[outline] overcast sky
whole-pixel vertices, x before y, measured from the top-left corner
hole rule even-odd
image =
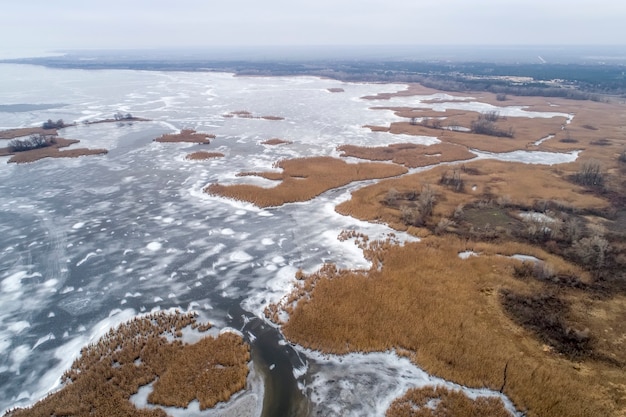
[[[202,47],[244,45],[343,45],[366,44],[434,45],[443,44],[461,45],[474,44],[626,44],[626,2],[622,0],[433,0],[429,1],[411,0],[226,0],[220,1],[200,0],[2,0],[1,48],[24,49],[101,49],[179,47]]]

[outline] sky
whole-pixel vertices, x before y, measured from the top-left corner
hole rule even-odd
[[[213,1],[202,0],[2,0],[2,24],[0,28],[1,49],[24,50],[178,48],[194,48],[227,46],[394,45],[554,45],[626,44],[626,2],[618,0],[433,0],[429,1],[409,0],[236,0]]]

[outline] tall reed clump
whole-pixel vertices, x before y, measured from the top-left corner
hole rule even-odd
[[[285,203],[307,201],[326,191],[360,180],[383,178],[397,176],[407,172],[406,168],[396,165],[381,163],[367,163],[349,164],[342,160],[330,157],[312,157],[280,161],[276,167],[283,169],[282,173],[254,173],[256,175],[282,181],[277,187],[269,188],[243,184],[230,185],[212,184],[204,189],[207,193],[249,202],[261,207],[279,206]]]
[[[141,387],[154,381],[153,391],[147,399],[150,403],[159,405],[185,407],[195,399],[199,400],[201,409],[212,407],[220,401],[227,401],[232,394],[244,388],[248,372],[249,348],[240,336],[230,333],[225,333],[216,338],[208,336],[193,345],[184,344],[178,337],[182,336],[182,329],[189,326],[204,332],[211,326],[198,323],[194,314],[170,313],[161,312],[134,319],[112,330],[97,342],[82,349],[81,355],[63,376],[64,387],[27,409],[19,409],[9,413],[10,417],[33,416],[118,416],[165,417],[166,413],[161,408],[147,409],[138,409],[128,400]]]
[[[431,373],[464,385],[500,390],[512,399],[518,409],[527,410],[528,417],[595,416],[617,416],[618,401],[604,394],[612,384],[626,384],[626,376],[615,371],[580,373],[570,358],[551,353],[532,330],[517,324],[502,306],[502,290],[507,289],[519,294],[545,290],[548,284],[532,280],[520,280],[513,276],[514,267],[519,261],[505,258],[497,245],[480,244],[476,249],[468,242],[449,236],[441,238],[430,237],[421,242],[382,246],[368,255],[377,261],[369,271],[339,270],[330,264],[311,276],[301,275],[302,283],[283,304],[268,310],[269,317],[285,317],[276,312],[285,311],[289,319],[281,325],[287,338],[312,349],[338,354],[399,349],[409,352],[410,359]],[[563,261],[553,262],[556,273],[570,273],[576,268]],[[481,251],[481,256],[459,259],[458,253],[467,250]],[[553,259],[536,248],[533,253],[545,259]],[[504,250],[524,249],[521,244]],[[568,325],[569,316],[563,315],[563,322]]]

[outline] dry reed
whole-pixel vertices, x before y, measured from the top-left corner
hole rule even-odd
[[[276,145],[287,144],[291,144],[294,142],[278,138],[272,138],[265,141],[261,142],[261,144],[266,145]]]
[[[495,397],[479,397],[471,399],[459,391],[454,391],[441,387],[426,387],[419,389],[411,389],[404,395],[393,402],[386,413],[386,417],[507,417],[511,416],[500,399]]]
[[[20,152],[13,152],[8,149],[10,148],[0,148],[0,156],[13,156],[7,161],[10,163],[25,163],[34,162],[46,158],[73,158],[81,156],[96,155],[101,155],[109,152],[105,149],[92,149],[80,148],[61,151],[61,149],[80,142],[79,140],[67,139],[55,137],[55,143],[49,146]]]
[[[20,137],[28,136],[33,135],[57,135],[57,129],[44,129],[40,127],[32,127],[30,128],[21,128],[9,129],[0,131],[0,139],[12,139]]]
[[[539,201],[557,201],[562,205],[574,208],[589,208],[598,209],[608,207],[607,201],[589,193],[583,187],[573,184],[565,178],[565,172],[551,167],[526,164],[494,161],[471,161],[459,167],[460,178],[465,183],[463,192],[458,192],[439,183],[441,178],[452,168],[443,166],[426,171],[383,181],[360,189],[352,193],[352,199],[339,205],[336,209],[339,213],[370,221],[382,221],[399,230],[406,230],[407,227],[401,218],[402,214],[398,207],[392,207],[385,203],[389,190],[393,189],[401,194],[419,192],[423,185],[430,184],[436,195],[432,221],[434,225],[443,218],[453,218],[455,209],[459,206],[487,200],[495,201],[500,197],[506,196],[510,203],[521,206],[531,207]]]
[[[154,313],[128,322],[111,331],[97,342],[82,349],[81,355],[64,375],[64,385],[62,389],[54,393],[27,409],[19,409],[9,413],[11,417],[34,416],[156,416],[163,417],[167,414],[161,409],[138,409],[128,400],[141,387],[156,380],[147,401],[159,405],[185,407],[194,399],[199,399],[201,409],[212,407],[220,401],[227,401],[232,394],[244,388],[248,371],[249,349],[240,336],[230,333],[221,334],[218,338],[206,337],[191,346],[175,338],[180,336],[183,328],[190,326],[200,331],[206,331],[210,325],[197,323],[195,315],[178,313]]]
[[[204,160],[224,157],[224,154],[219,152],[215,152],[197,151],[186,155],[185,159],[190,160]]]
[[[471,159],[475,157],[474,153],[469,152],[465,147],[448,143],[441,143],[428,146],[406,143],[408,144],[394,144],[383,147],[362,147],[351,145],[343,145],[338,147],[338,150],[342,152],[341,156],[348,156],[375,161],[391,161],[395,163],[403,165],[409,168],[414,168],[438,164],[444,162],[450,162]]]
[[[242,175],[256,175],[275,180],[281,180],[280,184],[272,188],[265,188],[257,186],[244,184],[230,185],[212,184],[204,190],[209,193],[243,201],[247,201],[261,207],[279,206],[286,203],[309,200],[324,192],[356,181],[369,179],[384,178],[401,175],[406,172],[406,168],[386,163],[368,163],[350,164],[338,159],[329,157],[312,157],[285,160],[278,163],[277,167],[282,168],[282,173],[246,173]]]
[[[618,365],[586,358],[585,363],[594,372],[580,372],[575,363],[545,348],[532,332],[516,324],[507,314],[501,304],[501,290],[506,289],[521,293],[545,291],[545,284],[534,281],[521,281],[513,277],[513,266],[518,262],[499,255],[524,247],[501,248],[484,244],[474,247],[469,243],[447,236],[399,246],[386,244],[378,247],[368,255],[376,261],[370,271],[344,271],[328,265],[310,276],[300,274],[301,285],[281,305],[268,309],[267,314],[276,321],[280,310],[286,311],[290,318],[282,325],[285,335],[291,340],[312,349],[341,354],[356,351],[370,352],[397,349],[410,352],[410,358],[429,372],[464,385],[501,390],[512,399],[518,409],[526,411],[528,416],[618,416],[625,401],[614,388],[626,384],[626,376]],[[460,251],[480,249],[484,255],[463,260],[456,256]],[[577,323],[575,315],[561,317],[567,325],[576,328],[589,323]],[[608,327],[596,322],[591,334],[602,334]],[[616,323],[619,309],[602,312],[610,316],[612,323]],[[561,268],[577,268],[562,261]],[[542,257],[549,257],[545,252],[534,249]]]
[[[212,134],[203,133],[199,133],[192,129],[182,129],[180,133],[172,134],[165,134],[153,140],[162,143],[176,143],[180,142],[187,143],[210,144],[210,139],[217,137]]]

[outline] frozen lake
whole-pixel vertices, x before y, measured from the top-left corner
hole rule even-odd
[[[0,408],[30,405],[58,386],[59,378],[86,344],[94,341],[112,326],[144,312],[177,307],[184,311],[194,310],[220,328],[235,327],[254,343],[261,328],[273,327],[267,323],[244,328],[254,316],[262,320],[264,307],[287,294],[299,267],[310,273],[328,261],[350,269],[369,266],[352,241],[338,241],[339,232],[349,228],[381,239],[392,231],[385,226],[364,223],[335,213],[334,206],[349,197],[349,192],[365,183],[353,184],[326,193],[311,201],[268,210],[207,195],[201,191],[209,183],[253,182],[251,177],[236,177],[237,172],[267,170],[279,159],[318,155],[337,156],[336,146],[343,144],[378,146],[401,142],[436,143],[435,138],[392,135],[361,128],[365,125],[386,125],[398,119],[391,111],[370,110],[376,103],[359,97],[404,89],[404,85],[352,84],[310,77],[252,78],[219,73],[55,70],[32,66],[0,65],[0,104],[55,104],[48,106],[26,106],[22,112],[0,112],[0,129],[35,126],[46,120],[82,121],[109,118],[118,111],[153,120],[128,124],[81,124],[61,130],[61,137],[81,140],[77,147],[108,148],[109,154],[75,159],[49,159],[25,165],[6,164],[7,158],[0,158]],[[320,355],[283,342],[275,346],[293,358],[294,374],[313,411],[321,410],[324,415],[384,415],[384,406],[409,388],[436,381],[405,360],[386,353],[339,358]],[[187,128],[218,135],[210,145],[162,144],[151,141],[157,136]],[[477,152],[479,157],[555,164],[575,159],[577,155],[519,152],[501,156]],[[225,153],[223,158],[198,162],[186,161],[184,155],[199,149]],[[257,116],[280,116],[285,120],[225,118],[224,114],[245,109]],[[415,104],[420,98],[401,98],[383,102],[385,106]],[[260,144],[273,137],[293,141],[291,145],[269,146]],[[345,373],[350,362],[358,366],[359,373]],[[523,114],[523,109],[512,108],[505,114]],[[327,88],[343,88],[343,93],[329,93]],[[363,396],[376,397],[371,403],[362,403]],[[493,110],[478,103],[475,110]],[[455,103],[466,108],[473,103]]]

